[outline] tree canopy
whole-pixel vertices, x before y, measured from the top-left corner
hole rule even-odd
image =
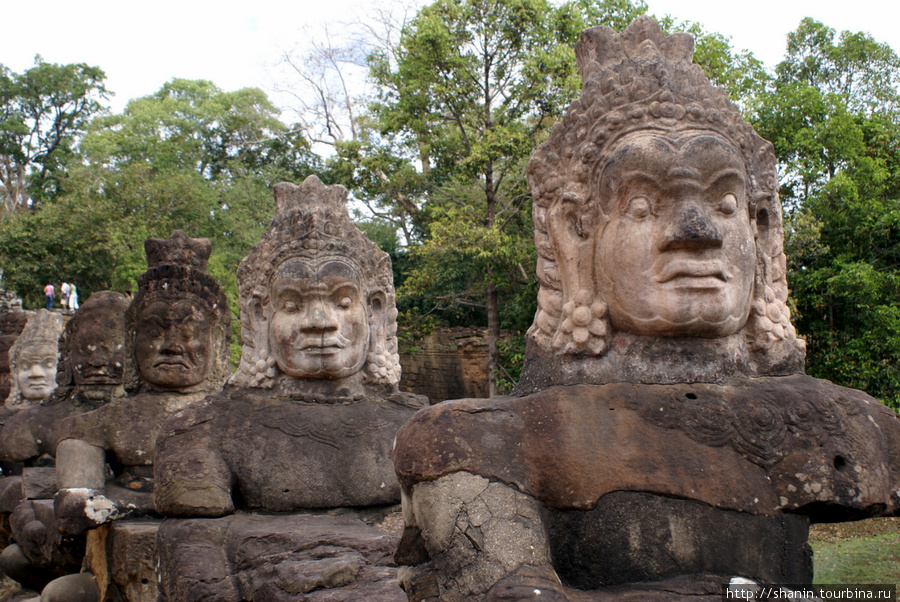
[[[102,101],[108,97],[104,82],[105,74],[101,69],[83,64],[59,65],[45,62],[38,56],[33,67],[20,74],[14,73],[0,63],[0,201],[0,219],[22,208],[36,208],[39,203],[58,192],[60,175],[73,156],[76,143],[89,121],[103,109]]]
[[[7,283],[27,300],[35,300],[45,281],[75,280],[84,296],[93,290],[132,290],[138,275],[146,269],[143,241],[149,237],[168,237],[176,228],[214,241],[209,271],[225,284],[230,297],[236,299],[235,270],[240,260],[258,240],[271,219],[272,201],[270,185],[281,179],[298,180],[311,173],[316,163],[305,140],[278,120],[278,112],[261,90],[252,89],[224,92],[208,81],[174,80],[164,85],[158,93],[129,102],[122,114],[99,116],[92,121],[79,147],[78,162],[70,161],[58,193],[39,210],[11,216],[0,233],[0,251]]]
[[[900,107],[897,103],[900,79],[900,59],[892,49],[863,33],[840,33],[812,19],[804,19],[796,31],[789,35],[786,59],[776,67],[776,76],[756,110],[755,125],[762,136],[773,142],[782,168],[781,196],[786,210],[786,247],[797,329],[808,341],[807,369],[811,374],[868,391],[897,408],[900,404],[900,233]]]

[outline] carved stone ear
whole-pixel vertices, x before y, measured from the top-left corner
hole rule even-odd
[[[248,306],[248,312],[249,316],[253,342],[258,354],[267,355],[268,349],[268,322],[266,314],[266,304],[267,298],[261,295],[254,293],[251,297]]]
[[[367,302],[369,320],[370,324],[378,323],[380,325],[383,323],[385,314],[386,300],[385,294],[381,291],[375,291],[369,295]]]
[[[752,199],[752,204],[755,208],[754,220],[757,233],[757,240],[763,251],[768,255],[772,255],[771,240],[772,217],[769,212],[769,207],[772,198],[768,195],[762,195],[761,197]]]

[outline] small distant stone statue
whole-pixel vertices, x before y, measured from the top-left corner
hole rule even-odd
[[[396,600],[404,597],[395,584],[390,558],[396,539],[360,521],[361,516],[377,522],[401,499],[390,456],[394,432],[425,402],[421,397],[400,392],[394,296],[390,258],[353,225],[346,210],[346,188],[325,185],[312,175],[299,186],[285,183],[275,185],[275,215],[270,228],[236,272],[241,296],[243,352],[240,367],[223,391],[171,418],[157,441],[155,502],[157,511],[168,516],[226,518],[165,521],[158,537],[161,592],[170,599],[205,597],[231,601],[265,593],[275,600],[323,588],[332,599]],[[241,510],[286,514],[259,516],[233,512]],[[326,508],[339,516],[320,514]]]
[[[125,343],[124,364],[121,369],[128,396],[104,405],[96,410],[70,417],[59,428],[59,445],[57,451],[57,477],[61,491],[57,497],[56,511],[62,532],[76,534],[112,519],[152,512],[152,468],[155,438],[161,425],[171,414],[221,388],[229,373],[230,312],[222,287],[205,272],[212,245],[208,239],[191,239],[183,232],[177,231],[168,239],[148,239],[145,244],[149,269],[139,277],[137,294],[125,313]],[[81,379],[104,378],[102,368],[91,366],[91,359],[78,357],[75,362]],[[114,465],[114,480],[107,483],[106,464]],[[90,502],[102,510],[85,515],[84,508]]]
[[[575,49],[584,84],[582,94],[534,155],[529,166],[541,289],[520,383],[511,397],[447,402],[419,413],[398,432],[394,460],[404,491],[405,532],[398,553],[402,583],[411,600],[716,600],[734,576],[766,583],[811,583],[812,565],[807,540],[809,524],[897,513],[900,505],[900,421],[892,411],[865,394],[803,375],[804,347],[789,320],[780,206],[772,145],[760,138],[692,60],[693,39],[687,34],[664,35],[652,19],[641,16],[619,35],[608,28],[586,29]]]
[[[56,386],[56,377],[58,358],[58,340],[62,332],[63,322],[61,315],[45,310],[38,310],[30,316],[26,325],[9,352],[12,383],[11,391],[5,402],[5,407],[10,410],[18,410],[35,405],[48,396]]]
[[[24,327],[29,314],[22,310],[22,302],[13,291],[0,289],[0,399],[5,401],[9,395],[11,387],[11,380],[9,368],[9,350]]]

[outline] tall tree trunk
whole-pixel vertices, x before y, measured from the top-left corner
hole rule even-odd
[[[489,356],[488,363],[489,395],[492,397],[497,394],[497,386],[496,382],[499,369],[499,350],[498,346],[500,331],[498,304],[498,293],[493,280],[493,266],[489,266],[488,269],[487,307],[488,335],[488,352]]]

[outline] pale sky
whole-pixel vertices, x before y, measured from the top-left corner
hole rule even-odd
[[[64,63],[83,62],[101,67],[107,73],[107,87],[116,93],[111,108],[119,112],[129,99],[150,94],[174,77],[210,80],[226,91],[250,86],[264,89],[278,105],[289,101],[274,93],[279,61],[283,51],[301,47],[310,34],[329,24],[331,32],[340,35],[341,22],[369,16],[373,3],[361,0],[329,0],[289,2],[274,0],[157,0],[141,4],[116,0],[44,0],[38,4],[12,0],[0,0],[0,62],[18,73],[31,66],[36,53],[49,62]],[[900,52],[900,2],[890,0],[752,0],[744,3],[716,0],[647,0],[651,13],[701,22],[707,29],[730,36],[736,49],[748,49],[772,68],[783,56],[786,34],[795,29],[803,17],[810,16],[837,30],[866,31]]]

